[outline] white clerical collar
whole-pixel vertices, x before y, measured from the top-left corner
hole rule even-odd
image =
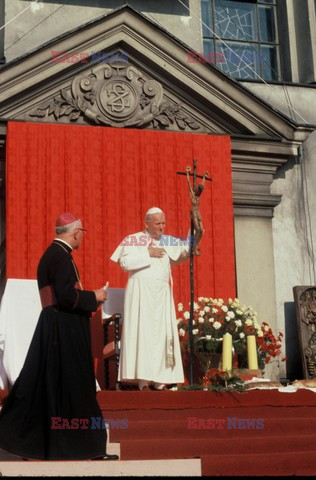
[[[159,243],[161,236],[160,234],[159,237],[160,238],[156,238],[150,234],[146,229],[144,232],[145,236],[146,235],[154,241],[158,241]]]
[[[53,239],[59,242],[61,242],[68,246],[72,251],[74,249],[65,241],[59,238],[57,238]]]

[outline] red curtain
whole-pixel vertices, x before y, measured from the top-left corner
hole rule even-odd
[[[166,212],[167,223],[166,234],[186,236],[190,225],[190,199],[185,176],[177,175],[177,171],[185,171],[187,165],[192,166],[192,160],[196,157],[198,173],[203,174],[207,169],[214,181],[206,182],[201,201],[201,211],[205,233],[201,243],[201,256],[195,258],[195,296],[229,297],[235,295],[235,272],[230,137],[223,136],[98,127],[9,122],[7,138],[6,185],[6,203],[7,207],[6,232],[7,278],[36,278],[36,268],[41,255],[54,236],[55,219],[62,211],[69,211],[79,216],[88,232],[81,247],[74,255],[85,290],[102,287],[108,279],[112,288],[125,286],[126,274],[109,258],[124,236],[142,230],[144,215],[149,207],[158,206]],[[173,269],[175,302],[181,301],[186,304],[190,300],[189,262]]]

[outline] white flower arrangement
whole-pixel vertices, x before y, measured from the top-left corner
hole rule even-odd
[[[233,338],[233,345],[236,353],[246,354],[247,350],[247,335],[255,335],[257,344],[259,363],[260,368],[264,368],[264,364],[270,362],[273,358],[278,357],[281,353],[281,345],[283,334],[279,332],[278,336],[275,337],[269,325],[265,322],[259,325],[257,317],[257,313],[251,306],[241,305],[238,298],[233,299],[229,298],[227,302],[220,298],[217,299],[205,297],[199,297],[197,302],[194,302],[193,323],[194,348],[198,353],[219,351],[225,333],[230,333]],[[178,304],[178,310],[181,314],[178,320],[178,331],[182,348],[188,348],[189,344],[189,322],[190,316],[189,309],[184,311],[183,303]]]

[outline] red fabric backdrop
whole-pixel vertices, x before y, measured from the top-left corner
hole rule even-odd
[[[176,171],[185,171],[187,165],[192,166],[192,159],[197,157],[199,174],[208,170],[214,181],[208,182],[201,198],[201,210],[205,232],[201,245],[201,256],[195,259],[196,296],[230,297],[235,295],[235,273],[230,138],[222,136],[94,127],[9,122],[8,126],[6,175],[7,179],[7,217],[6,221],[7,253],[7,278],[36,278],[36,268],[41,255],[54,236],[54,225],[56,217],[63,211],[73,212],[81,218],[88,232],[79,251],[74,254],[85,290],[102,287],[108,279],[112,288],[125,286],[126,274],[115,264],[108,259],[124,236],[142,230],[144,214],[149,207],[158,206],[165,211],[167,219],[166,233],[174,235],[187,235],[190,223],[189,213],[190,205],[189,194],[185,176],[176,175]],[[173,269],[175,301],[188,302],[190,297],[189,288],[189,262]]]

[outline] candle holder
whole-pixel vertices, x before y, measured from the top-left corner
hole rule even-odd
[[[260,369],[234,369],[233,372],[236,375],[240,377],[243,381],[250,380],[253,378],[261,378],[263,377],[262,372]]]
[[[200,372],[204,375],[202,376],[207,375],[210,370],[213,369],[217,371],[221,371],[222,360],[222,356],[221,353],[213,352],[195,352],[195,356],[196,356],[199,362],[199,368]]]
[[[208,375],[203,377],[203,390],[222,391],[236,391],[243,392],[246,387],[244,381],[240,376],[241,375],[237,375],[232,371],[222,371],[215,369],[211,369],[208,373]]]

